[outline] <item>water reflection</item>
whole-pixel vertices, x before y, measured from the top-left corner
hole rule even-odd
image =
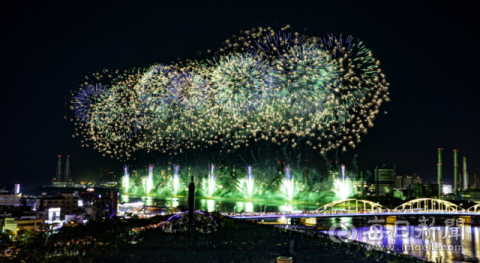
[[[206,211],[211,212],[216,211],[215,201],[213,200],[207,200],[207,207]]]
[[[152,198],[150,197],[142,197],[142,201],[143,201],[145,205],[150,206],[154,205],[152,204],[154,203]]]
[[[168,204],[168,206],[173,207],[177,207],[181,204],[180,203],[178,200],[180,199],[176,198],[172,198]]]
[[[293,206],[289,205],[283,205],[279,207],[279,211],[291,211],[293,210]]]
[[[245,205],[245,212],[254,212],[254,206],[252,202],[246,202]]]
[[[461,226],[456,229],[456,227],[440,226],[431,226],[423,227],[415,225],[402,226],[388,225],[380,225],[374,228],[370,225],[368,226],[356,227],[357,233],[353,235],[352,239],[372,245],[382,247],[429,261],[435,261],[441,259],[441,262],[478,262],[480,250],[480,227],[467,225]],[[321,231],[346,238],[353,233],[341,227],[336,230]],[[459,236],[454,235],[458,230]]]
[[[317,208],[316,204],[311,205],[305,204],[301,204],[301,206],[278,203],[273,202],[259,201],[258,202],[252,201],[247,202],[224,199],[209,199],[195,198],[195,208],[204,211],[213,212],[211,211],[227,212],[231,213],[234,212],[257,212],[264,211],[268,212],[281,211],[306,210],[312,210]],[[159,197],[126,195],[122,194],[119,199],[120,202],[134,202],[141,201],[148,206],[152,205],[161,206],[177,207],[180,205],[188,206],[188,198],[186,197],[175,198],[171,197]]]

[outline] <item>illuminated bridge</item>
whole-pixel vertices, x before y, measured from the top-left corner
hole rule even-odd
[[[320,218],[343,217],[354,217],[391,216],[480,216],[480,204],[474,205],[468,209],[464,209],[457,205],[451,202],[443,200],[428,198],[421,198],[409,201],[391,210],[377,203],[366,200],[348,199],[336,201],[322,206],[315,210],[303,212],[302,211],[265,213],[241,213],[229,214],[231,218],[240,219],[253,219],[258,220],[288,218]]]

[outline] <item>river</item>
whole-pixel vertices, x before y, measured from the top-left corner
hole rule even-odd
[[[407,223],[387,224],[380,222],[376,224],[372,222],[368,225],[353,227],[353,218],[342,218],[340,219],[329,219],[323,220],[319,225],[329,230],[320,231],[335,236],[363,242],[373,246],[373,248],[384,248],[402,253],[407,254],[426,260],[435,262],[439,259],[443,262],[479,262],[480,246],[480,226],[453,223],[453,226],[437,225],[410,225]]]
[[[291,205],[283,202],[267,200],[253,200],[250,202],[246,201],[221,198],[204,199],[196,197],[195,200],[195,208],[203,211],[214,212],[212,211],[227,212],[258,212],[263,211],[270,212],[300,210],[312,210],[317,208],[321,205],[299,202]],[[188,197],[182,197],[175,198],[169,197],[164,197],[134,196],[121,194],[119,202],[135,202],[140,201],[149,206],[153,205],[160,206],[176,207],[180,205],[188,206]]]

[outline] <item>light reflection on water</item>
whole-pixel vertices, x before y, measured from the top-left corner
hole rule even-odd
[[[318,208],[316,205],[300,204],[292,205],[279,203],[274,203],[267,201],[250,202],[234,201],[223,199],[203,199],[196,197],[195,200],[195,208],[204,211],[213,212],[211,211],[228,212],[254,212],[267,211],[265,212],[280,211],[305,210],[310,210]],[[175,198],[171,197],[159,197],[143,196],[121,195],[120,198],[120,202],[132,202],[141,201],[148,206],[161,206],[176,207],[180,205],[188,206],[188,198],[184,197]]]
[[[460,230],[461,234],[457,239],[451,235],[452,228],[444,226],[428,226],[428,234],[424,233],[423,238],[419,226],[413,225],[407,226],[402,230],[396,229],[394,225],[383,225],[378,228],[383,234],[379,234],[380,238],[376,239],[368,235],[373,233],[370,230],[371,225],[356,228],[357,232],[355,240],[372,245],[389,246],[389,250],[394,250],[398,252],[411,255],[429,261],[434,261],[441,258],[443,262],[478,262],[479,258],[478,253],[480,253],[480,227],[476,226],[464,225]],[[348,231],[338,229],[334,235],[346,237],[349,235]],[[337,223],[350,223],[351,220],[343,220],[341,221],[337,220]],[[321,232],[333,234],[333,231],[323,231]]]

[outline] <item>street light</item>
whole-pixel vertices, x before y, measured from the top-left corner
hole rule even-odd
[[[264,209],[264,213],[266,213],[266,210],[267,206],[265,206]]]
[[[235,213],[236,205],[234,208],[234,215]]]

